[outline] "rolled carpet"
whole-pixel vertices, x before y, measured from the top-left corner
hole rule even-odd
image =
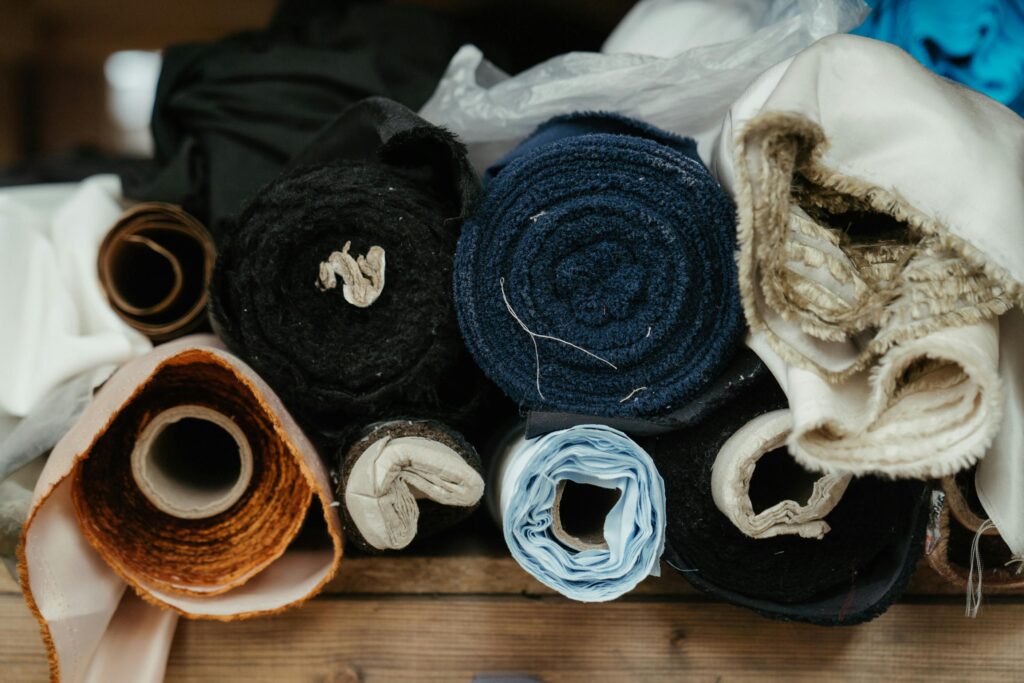
[[[277,612],[315,595],[336,572],[342,553],[342,533],[326,473],[315,451],[273,393],[249,367],[226,352],[213,336],[195,336],[168,343],[120,368],[100,390],[70,432],[55,446],[36,487],[19,549],[20,580],[29,606],[41,625],[54,680],[160,680],[177,616],[229,620]],[[140,658],[153,670],[132,672]],[[148,604],[132,602],[136,592]]]
[[[151,202],[137,205],[123,214],[101,243],[98,258],[98,272],[101,284],[115,312],[130,325],[154,341],[165,341],[195,330],[206,322],[207,289],[213,269],[216,253],[212,238],[202,225],[178,206]]]
[[[530,408],[606,416],[654,415],[670,411],[698,396],[722,371],[733,357],[744,327],[735,285],[733,205],[697,157],[694,142],[617,115],[583,113],[552,119],[487,172],[486,192],[462,231],[455,260],[455,299],[463,338],[481,368],[513,400]]]
[[[718,507],[713,474],[724,447],[735,447],[734,437],[743,438],[743,431],[786,404],[783,395],[770,377],[696,428],[640,439],[640,444],[650,453],[666,482],[667,518],[665,559],[693,585],[708,594],[776,619],[804,621],[825,625],[848,625],[868,620],[882,613],[902,592],[921,554],[927,520],[925,488],[921,482],[884,480],[874,477],[851,479],[837,504],[819,519],[828,527],[821,537],[803,537],[795,526],[782,536],[754,538]],[[797,466],[781,448],[758,459],[766,468],[755,467],[747,491],[755,513],[779,504],[806,507],[820,479]]]
[[[423,121],[403,106],[380,98],[370,98],[347,109],[296,162],[296,168],[265,188],[245,210],[236,229],[221,246],[211,286],[211,310],[216,329],[231,349],[254,366],[295,412],[308,421],[332,425],[351,420],[364,423],[384,415],[407,414],[439,419],[458,427],[471,423],[489,389],[485,379],[473,365],[460,337],[453,304],[451,274],[460,219],[477,189],[462,147],[450,134]]]
[[[397,550],[405,547],[416,538],[422,538],[445,529],[467,517],[477,508],[484,493],[483,467],[475,449],[457,432],[437,421],[404,419],[376,423],[366,426],[347,449],[341,453],[337,490],[342,507],[346,538],[367,550]]]
[[[544,584],[575,601],[594,602],[612,600],[628,592],[649,575],[658,575],[665,536],[665,486],[649,455],[622,432],[600,425],[581,425],[525,441],[520,427],[506,438],[492,465],[489,503],[500,521],[509,551],[522,568]]]

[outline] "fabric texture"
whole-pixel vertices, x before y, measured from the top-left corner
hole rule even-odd
[[[651,415],[668,412],[693,399],[722,372],[734,355],[744,329],[735,286],[733,206],[696,156],[694,143],[630,119],[608,114],[576,114],[550,121],[489,171],[485,194],[462,230],[455,262],[455,303],[463,336],[478,365],[513,400],[528,407],[606,416]]]
[[[234,619],[280,611],[315,594],[335,574],[342,555],[342,535],[328,479],[315,451],[273,393],[252,370],[230,354],[212,336],[194,336],[163,345],[119,369],[97,394],[73,428],[55,447],[38,482],[18,551],[21,582],[29,607],[40,623],[54,680],[136,681],[148,671],[159,681],[174,627],[174,617],[160,617],[160,607],[191,618]],[[224,415],[246,435],[256,460],[251,484],[237,504],[221,514],[199,519],[181,519],[158,510],[140,490],[128,457],[140,432],[153,417],[171,406],[203,406]],[[219,448],[206,439],[175,441],[172,453],[202,454],[200,466],[191,468],[206,476]],[[149,605],[136,609],[122,599],[136,593]],[[313,541],[299,542],[299,531],[304,525]],[[140,657],[151,663],[136,669]],[[120,647],[133,653],[125,658]]]
[[[367,550],[397,550],[405,547],[416,538],[426,538],[459,522],[476,510],[484,494],[483,466],[475,449],[461,434],[437,421],[404,419],[374,423],[366,426],[348,448],[339,454],[337,492],[342,508],[346,539]]]
[[[536,579],[571,599],[587,602],[609,601],[628,592],[649,575],[657,575],[665,537],[665,484],[647,453],[621,432],[601,425],[582,425],[529,440],[514,438],[492,464],[496,485],[488,490],[499,509],[505,540],[514,559]],[[578,532],[568,525],[567,481],[613,492],[614,502],[607,510],[577,502],[575,513],[584,518]],[[581,534],[585,528],[597,530],[594,539]]]
[[[751,609],[771,618],[804,621],[825,625],[856,624],[881,614],[901,594],[920,556],[927,522],[925,488],[921,482],[884,480],[869,476],[852,479],[838,504],[824,518],[830,530],[820,539],[788,535],[762,539],[749,538],[715,504],[712,485],[713,466],[724,444],[749,421],[785,405],[785,397],[769,376],[738,400],[693,429],[641,439],[640,444],[652,456],[666,483],[667,503],[666,560],[697,588],[715,597]]]
[[[828,471],[879,472],[902,477],[941,477],[970,465],[983,455],[1000,428],[1003,400],[996,371],[998,327],[994,319],[1022,298],[1024,197],[1020,192],[1024,121],[990,99],[932,75],[899,49],[860,37],[832,36],[765,73],[733,106],[717,142],[712,169],[738,200],[740,289],[757,350],[788,392],[796,426],[789,447],[805,466]],[[960,201],[968,181],[972,201]]]
[[[96,276],[96,260],[100,243],[123,209],[117,177],[100,175],[77,184],[41,185],[0,191],[0,425],[0,440],[51,391],[86,372],[94,377],[94,386],[107,377],[115,366],[149,350],[151,342],[129,327],[110,308]]]
[[[632,43],[630,36],[652,31],[674,33],[661,44],[642,37],[635,40],[646,46],[640,54],[576,52],[560,55],[511,76],[486,59],[479,46],[465,45],[454,55],[433,95],[420,112],[427,120],[450,129],[468,145],[472,165],[481,173],[551,117],[587,110],[614,111],[695,139],[704,159],[723,117],[736,97],[767,68],[791,56],[826,35],[849,30],[861,22],[868,7],[860,0],[772,0],[751,11],[765,23],[751,34],[711,45],[703,44],[707,24],[674,30],[672,4],[658,3],[643,17],[613,33],[616,42]],[[676,53],[671,57],[653,56],[651,51]],[[723,0],[715,3],[718,12],[728,3]]]
[[[851,33],[895,44],[904,49],[931,71],[975,89],[1012,108],[1019,113],[1024,113],[1024,3],[1019,0],[973,0],[967,3],[960,0],[873,0],[871,14]]]
[[[386,96],[412,107],[419,107],[428,97],[459,42],[447,20],[423,7],[351,2],[286,3],[266,30],[237,35],[214,43],[174,45],[166,49],[151,124],[155,144],[156,172],[123,175],[127,197],[179,204],[205,224],[220,241],[246,201],[283,169],[289,160],[308,145],[346,106],[371,95]]]
[[[295,168],[264,189],[242,215],[237,230],[222,243],[210,290],[211,312],[218,333],[235,353],[250,362],[307,424],[336,428],[347,421],[362,424],[383,415],[414,415],[446,421],[456,428],[472,422],[486,401],[490,386],[473,364],[461,341],[452,298],[452,265],[461,219],[478,188],[460,145],[450,134],[423,121],[405,107],[381,98],[370,98],[347,109],[295,162]],[[347,244],[354,254],[364,255],[374,248],[383,249],[387,275],[378,299],[363,309],[346,301],[342,287],[324,290],[317,277],[322,263]]]

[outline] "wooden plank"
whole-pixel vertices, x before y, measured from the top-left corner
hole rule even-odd
[[[979,619],[966,621],[958,604],[898,605],[876,621],[854,628],[842,629],[773,622],[736,608],[693,600],[654,602],[635,599],[596,605],[575,604],[560,598],[486,597],[421,597],[380,599],[335,597],[316,600],[299,609],[273,618],[236,622],[182,622],[176,636],[166,681],[246,681],[468,681],[477,673],[522,672],[533,674],[548,682],[710,680],[747,681],[780,680],[815,681],[824,679],[905,681],[1018,680],[1024,667],[1024,606],[1002,602],[986,605]],[[0,670],[6,683],[44,680],[47,665],[34,622],[16,596],[0,596]]]

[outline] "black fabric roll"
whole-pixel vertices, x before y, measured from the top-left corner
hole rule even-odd
[[[877,617],[901,594],[922,552],[927,518],[927,491],[923,482],[882,480],[871,476],[854,479],[835,508],[824,518],[831,528],[821,540],[789,535],[765,539],[748,538],[716,507],[711,488],[711,470],[723,442],[753,418],[786,405],[784,396],[771,375],[764,375],[741,396],[696,427],[640,440],[640,444],[652,455],[666,483],[667,503],[666,560],[697,588],[713,596],[773,618],[829,625],[851,625]]]
[[[401,549],[414,539],[422,539],[444,530],[468,517],[479,507],[484,489],[484,473],[481,459],[472,445],[458,432],[436,420],[397,419],[366,425],[351,439],[351,443],[337,453],[334,475],[347,540],[370,552]],[[409,437],[415,437],[450,450],[448,462],[441,463],[410,457],[408,450],[393,457],[382,457],[379,444],[394,445]],[[361,527],[386,515],[400,522],[398,533],[370,535],[360,531]],[[362,481],[362,490],[352,482],[353,471],[361,472],[364,478],[370,464],[375,469],[372,485]],[[410,500],[402,489],[407,489],[416,500]]]
[[[287,162],[348,105],[370,95],[386,96],[416,109],[427,100],[460,41],[449,20],[423,7],[346,1],[286,3],[266,30],[233,36],[215,43],[174,45],[166,49],[152,117],[157,169],[122,174],[125,195],[133,199],[179,204],[210,228],[216,239],[223,235],[246,199],[280,172]]]
[[[295,161],[296,167],[262,190],[241,216],[236,230],[223,241],[211,285],[210,304],[215,328],[232,350],[257,369],[312,431],[376,419],[383,415],[414,415],[442,420],[457,428],[475,425],[491,389],[464,349],[455,317],[451,284],[452,263],[461,217],[478,188],[461,144],[445,131],[428,124],[402,105],[380,98],[370,98],[349,108]],[[364,308],[348,302],[345,285],[324,291],[318,277],[322,263],[348,243],[353,259],[383,249],[383,286],[377,299]]]

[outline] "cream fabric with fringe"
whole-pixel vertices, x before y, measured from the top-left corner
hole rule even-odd
[[[999,374],[999,317],[1022,299],[1024,276],[1024,120],[991,99],[933,75],[897,47],[855,36],[831,36],[764,73],[732,107],[715,146],[711,168],[738,201],[740,290],[752,335],[749,343],[773,371],[790,398],[795,427],[787,443],[798,462],[814,470],[925,478],[949,475],[978,461],[1000,432],[1004,405]],[[994,453],[990,457],[1020,460],[1024,454]]]

